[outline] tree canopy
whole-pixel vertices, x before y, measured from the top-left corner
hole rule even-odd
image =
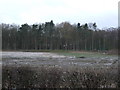
[[[48,49],[55,50],[53,49],[66,50],[106,50],[117,49],[118,47],[118,28],[112,28],[108,30],[101,30],[97,28],[97,24],[95,23],[86,23],[81,25],[81,23],[77,23],[76,25],[72,25],[68,22],[63,22],[59,24],[55,25],[52,19],[50,22],[45,22],[45,23],[29,25],[27,23],[20,25],[22,26],[17,25],[3,24],[0,25],[2,28],[2,49],[5,50],[9,49],[13,50],[17,50],[21,49],[24,50],[33,49],[37,50],[44,49]]]

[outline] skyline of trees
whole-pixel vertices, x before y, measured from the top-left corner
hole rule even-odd
[[[45,23],[29,25],[26,23],[19,26],[15,24],[14,25],[6,24],[1,24],[2,30],[2,49],[5,50],[21,50],[19,49],[26,50],[34,50],[32,49],[38,50],[45,49],[56,50],[54,49],[61,50],[100,50],[107,50],[118,49],[118,28],[110,28],[105,30],[101,30],[97,28],[97,24],[95,23],[88,23],[82,24],[80,23],[72,25],[68,22],[63,22],[59,24],[55,25],[52,19],[50,22],[45,22]]]

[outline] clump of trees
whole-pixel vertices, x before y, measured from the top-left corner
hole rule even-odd
[[[82,25],[80,23],[72,25],[68,22],[63,22],[59,24],[55,25],[52,20],[49,22],[47,22],[39,24],[28,25],[27,23],[20,26],[19,26],[15,24],[9,25],[11,24],[2,24],[0,25],[2,28],[2,49],[5,50],[31,50],[36,49],[34,50],[49,49],[54,50],[56,49],[61,50],[65,49],[63,50],[108,50],[117,49],[118,47],[118,28],[112,28],[104,30],[102,30],[98,29],[96,23],[86,23]]]

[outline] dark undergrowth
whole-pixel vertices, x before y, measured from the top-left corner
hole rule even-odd
[[[102,68],[80,68],[82,69],[75,68],[71,70],[72,69],[66,69],[55,67],[46,67],[44,66],[40,67],[36,67],[24,66],[19,67],[11,66],[3,66],[2,69],[2,88],[5,89],[12,89],[29,88],[97,88],[117,88],[120,86],[119,84],[120,80],[118,78],[120,75],[118,77],[118,74],[117,69],[111,68],[106,69]]]

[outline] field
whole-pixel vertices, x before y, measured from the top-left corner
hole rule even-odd
[[[118,56],[116,55],[109,55],[105,53],[92,52],[88,52],[80,51],[82,52],[72,51],[60,51],[40,52],[23,52],[19,51],[13,52],[8,51],[10,52],[3,51],[2,54],[2,62],[1,62],[3,66],[3,88],[51,88],[116,88],[119,86],[118,83],[119,82],[118,77]],[[18,84],[19,81],[19,86]],[[24,82],[25,84],[22,83]]]

